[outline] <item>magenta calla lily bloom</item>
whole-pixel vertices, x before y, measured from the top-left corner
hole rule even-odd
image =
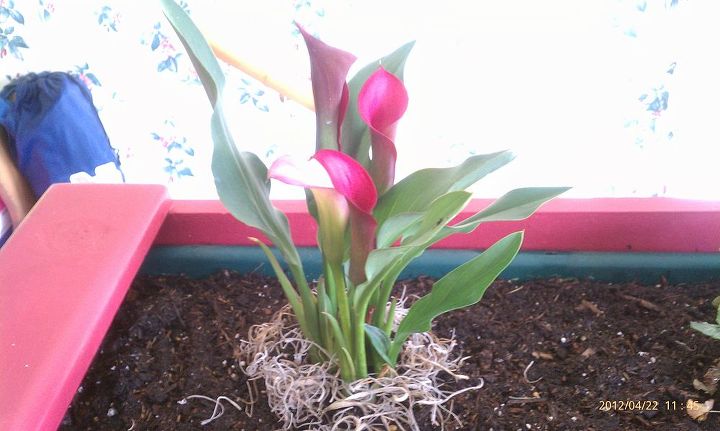
[[[322,237],[324,252],[337,256],[338,250],[341,255],[344,251],[344,230],[349,220],[352,245],[350,252],[350,278],[356,285],[365,280],[364,266],[368,255],[374,247],[375,232],[377,225],[372,213],[377,201],[377,192],[371,177],[361,164],[346,154],[333,150],[319,150],[309,161],[299,161],[287,156],[277,159],[268,170],[268,177],[279,180],[288,184],[301,186],[312,190],[321,213],[320,223],[334,226],[335,236]],[[326,218],[334,220],[323,220],[322,214],[327,214]]]
[[[408,94],[402,81],[381,67],[369,77],[359,92],[358,101],[358,109],[361,117],[369,127],[371,135],[372,155],[371,174],[379,193],[383,193],[394,184],[395,168],[397,154],[394,142],[397,123],[405,112],[408,105]]]
[[[311,66],[311,76],[315,106],[317,134],[316,141],[316,150],[327,149],[339,149],[340,130],[349,99],[348,88],[346,81],[347,73],[357,57],[347,52],[330,46],[309,34],[301,26],[295,23],[304,38],[309,54]]]
[[[371,213],[377,201],[377,193],[371,178],[365,169],[355,160],[342,152],[331,150],[320,150],[307,161],[300,161],[288,156],[281,157],[272,164],[268,171],[268,177],[279,180],[288,184],[301,186],[307,188],[332,188],[346,198],[351,204],[364,213]]]

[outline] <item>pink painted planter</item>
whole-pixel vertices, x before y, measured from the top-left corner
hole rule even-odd
[[[714,253],[720,250],[720,202],[696,201],[662,198],[604,198],[600,199],[557,199],[548,203],[527,220],[516,222],[487,223],[470,234],[451,237],[437,244],[434,248],[463,249],[483,249],[510,232],[522,229],[526,230],[523,251],[667,252],[686,253],[701,252]],[[218,201],[174,201],[156,241],[156,245],[252,245],[247,236],[262,236],[259,232],[238,223]],[[315,246],[317,233],[315,223],[302,201],[280,201],[275,204],[288,215],[294,240],[298,246]],[[490,204],[492,200],[478,199],[473,201],[458,218],[464,218]]]
[[[150,245],[253,245],[246,239],[259,233],[234,220],[217,201],[168,201],[164,187],[131,185],[56,185],[48,191],[0,253],[0,430],[56,430]],[[669,199],[591,199],[587,200],[555,200],[526,221],[488,224],[479,228],[475,233],[448,239],[439,244],[437,248],[482,249],[510,231],[525,229],[527,236],[522,250],[565,251],[714,253],[720,248],[720,202],[703,202]],[[288,215],[295,240],[299,246],[315,246],[316,227],[303,202],[277,202]],[[474,200],[463,217],[489,204],[490,200]]]
[[[154,239],[170,204],[163,186],[113,185],[62,185],[52,186],[0,251],[0,430],[15,431],[55,430],[62,419],[126,292]]]

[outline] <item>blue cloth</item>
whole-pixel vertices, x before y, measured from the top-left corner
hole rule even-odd
[[[95,175],[95,169],[99,166],[112,163],[122,176],[117,155],[112,147],[92,101],[91,93],[82,82],[68,73],[58,72],[45,72],[37,74],[32,73],[19,78],[7,85],[0,93],[0,124],[6,129],[10,143],[10,150],[20,171],[28,181],[37,198],[53,183],[70,182],[72,174],[85,173],[91,177]]]

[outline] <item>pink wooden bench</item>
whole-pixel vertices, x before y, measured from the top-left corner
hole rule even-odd
[[[56,430],[64,415],[111,322],[164,219],[170,204],[164,187],[152,185],[123,185],[59,184],[50,188],[0,251],[0,430],[17,431]]]

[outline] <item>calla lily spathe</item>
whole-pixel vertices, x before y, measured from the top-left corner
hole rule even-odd
[[[320,240],[323,253],[334,261],[341,260],[345,249],[345,230],[349,221],[351,237],[355,243],[350,252],[351,280],[356,284],[365,280],[364,267],[367,256],[374,245],[374,235],[377,225],[371,213],[377,202],[377,191],[369,174],[356,160],[341,152],[333,150],[321,150],[308,160],[299,160],[286,156],[277,159],[268,170],[268,177],[293,185],[301,186],[312,191],[318,210],[320,228]]]
[[[268,171],[268,177],[292,185],[302,186],[309,189],[318,188],[331,188],[344,197],[356,208],[365,213],[371,213],[377,202],[377,191],[368,172],[356,160],[341,152],[333,150],[320,150],[308,160],[304,161],[287,156],[280,157],[271,166]]]
[[[397,77],[380,67],[377,71],[372,74],[361,88],[358,98],[358,108],[360,116],[370,129],[372,151],[371,174],[378,191],[382,194],[394,184],[395,168],[397,154],[394,142],[397,123],[406,111],[408,104],[408,94],[404,85]]]
[[[340,149],[340,131],[349,100],[346,78],[351,65],[355,62],[356,57],[350,53],[328,45],[306,32],[304,28],[296,24],[303,37],[309,53],[311,69],[311,76],[316,115],[316,150],[327,149]]]

